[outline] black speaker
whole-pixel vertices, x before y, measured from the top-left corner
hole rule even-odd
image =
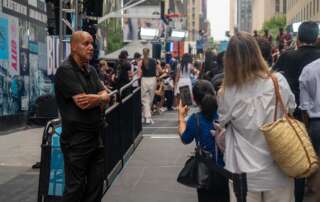
[[[88,16],[101,17],[102,17],[103,13],[103,0],[86,0],[84,3],[84,7],[86,11],[86,13]]]
[[[161,57],[161,49],[162,47],[160,43],[155,43],[153,44],[152,45],[152,57],[155,59],[160,59]]]

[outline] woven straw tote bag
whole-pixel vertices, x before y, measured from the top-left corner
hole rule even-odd
[[[276,104],[274,116],[274,122],[263,125],[260,129],[264,135],[270,150],[272,156],[279,166],[284,173],[291,177],[305,177],[309,176],[317,170],[319,169],[319,161],[311,142],[309,136],[303,123],[295,119],[289,115],[287,110],[284,104],[280,93],[278,81],[274,75],[270,75],[273,82],[276,96]],[[284,115],[281,119],[276,120],[277,115],[278,105],[280,105],[280,108]]]

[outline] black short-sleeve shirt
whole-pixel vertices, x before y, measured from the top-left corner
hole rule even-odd
[[[55,93],[58,106],[61,115],[62,123],[64,124],[68,123],[68,124],[76,127],[80,127],[86,129],[95,128],[102,122],[100,108],[99,106],[91,109],[87,109],[83,110],[78,107],[73,100],[73,96],[83,93],[90,94],[96,94],[104,90],[96,71],[93,67],[89,65],[86,71],[81,70],[72,57],[73,56],[69,56],[58,69],[55,76]]]

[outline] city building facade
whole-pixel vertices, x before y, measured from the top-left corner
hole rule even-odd
[[[230,0],[229,3],[229,31],[231,35],[233,35],[237,26],[237,0]]]
[[[257,30],[261,30],[264,22],[270,20],[273,16],[280,15],[285,15],[286,13],[286,0],[252,0],[252,31]]]
[[[199,37],[201,13],[201,1],[193,0],[188,0],[187,3],[187,27],[189,34],[189,39],[192,41],[196,41]]]
[[[320,21],[320,0],[287,0],[287,16],[286,14],[287,20],[287,24],[292,24],[292,23],[304,21],[309,20]]]
[[[241,31],[251,32],[252,28],[252,0],[237,0],[237,28],[240,32]]]

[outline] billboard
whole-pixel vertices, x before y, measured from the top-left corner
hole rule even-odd
[[[180,30],[187,30],[187,5],[188,7],[187,1],[179,0],[169,0],[167,4],[166,3],[165,14],[166,16],[169,20],[169,24],[172,28]]]
[[[124,17],[123,20],[123,41],[126,42],[131,41],[142,40],[144,36],[141,36],[141,28],[157,29],[160,36],[162,34],[164,30],[164,26],[162,24],[160,20],[160,1],[158,0],[148,0],[144,2],[135,6],[124,11],[124,15],[129,17]],[[133,1],[125,0],[124,1],[124,6],[128,5],[128,3]],[[138,17],[133,17],[133,16],[137,16]],[[155,16],[154,18],[151,16]],[[143,17],[146,16],[145,18]]]

